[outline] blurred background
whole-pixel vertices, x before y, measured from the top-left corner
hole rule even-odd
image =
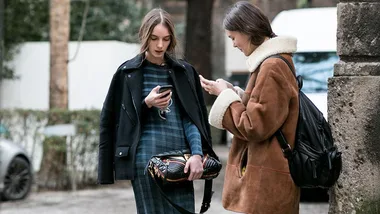
[[[99,116],[112,76],[120,64],[139,53],[137,33],[142,19],[146,12],[155,7],[161,7],[171,14],[174,20],[179,44],[177,55],[193,64],[198,72],[207,78],[224,78],[243,88],[248,75],[243,54],[232,47],[232,43],[225,35],[222,23],[226,9],[237,1],[231,0],[0,0],[0,178],[0,194],[3,200],[13,200],[22,199],[30,193],[48,190],[75,190],[96,187],[98,134]],[[260,7],[269,18],[276,35],[290,35],[298,38],[298,51],[294,56],[297,73],[304,76],[304,90],[324,114],[327,119],[327,79],[333,75],[333,66],[338,60],[336,53],[336,0],[251,0],[252,3]],[[225,131],[212,129],[213,144],[228,149],[232,136]],[[303,190],[303,200],[320,201],[328,201],[327,190]],[[205,94],[205,99],[210,107],[215,97]]]

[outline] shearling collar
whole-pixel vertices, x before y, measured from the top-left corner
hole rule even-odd
[[[283,36],[277,36],[279,37],[272,38],[264,42],[255,50],[254,50],[250,56],[249,55],[246,62],[249,72],[254,72],[257,68],[262,62],[264,60],[268,57],[275,54],[284,53],[294,53],[297,49],[297,40],[295,37]]]

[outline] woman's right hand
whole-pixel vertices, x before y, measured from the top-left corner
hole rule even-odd
[[[229,88],[233,89],[233,85],[227,81],[226,81],[222,79],[218,79],[215,81],[206,79],[201,75],[199,75],[202,88],[211,95],[214,95],[218,96],[223,90]]]
[[[160,88],[160,86],[155,86],[157,87],[153,88],[145,99],[145,101],[146,105],[150,108],[154,106],[162,110],[166,108],[169,104],[172,94],[171,90],[168,90],[161,93],[158,93]]]

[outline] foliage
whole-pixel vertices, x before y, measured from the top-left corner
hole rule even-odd
[[[90,0],[90,6],[87,18],[86,28],[84,36],[84,40],[117,40],[127,42],[138,42],[137,34],[141,21],[147,10],[140,6],[136,5],[133,1],[127,0],[109,1],[111,0]],[[71,26],[70,39],[75,40],[79,37],[80,25],[83,17],[83,13],[85,6],[85,1],[75,1],[71,3],[71,19],[70,17]]]
[[[11,65],[9,64],[18,50],[18,45],[23,42],[28,41],[49,41],[49,0],[5,0],[4,23],[4,40],[5,48],[4,65],[4,70],[0,77],[5,78],[13,78],[14,76]],[[137,33],[142,18],[147,11],[144,7],[134,4],[134,2],[129,0],[90,0],[83,40],[117,40],[127,42],[137,42]],[[70,41],[76,41],[79,37],[86,1],[86,0],[71,1],[70,24]]]
[[[17,45],[25,41],[42,41],[48,39],[48,10],[47,12],[48,5],[47,0],[33,0],[28,1],[22,0],[9,0],[5,2],[4,21],[4,47],[5,51],[4,58],[4,67],[2,77],[5,78],[9,78],[13,77],[13,73],[11,67],[6,63],[11,61],[18,50]]]
[[[297,3],[297,8],[306,8],[310,7],[311,1],[312,0],[298,0]]]

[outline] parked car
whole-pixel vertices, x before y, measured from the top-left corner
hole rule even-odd
[[[11,141],[4,139],[0,138],[0,200],[17,200],[25,198],[29,193],[31,189],[33,178],[31,161],[26,152],[23,148]]]

